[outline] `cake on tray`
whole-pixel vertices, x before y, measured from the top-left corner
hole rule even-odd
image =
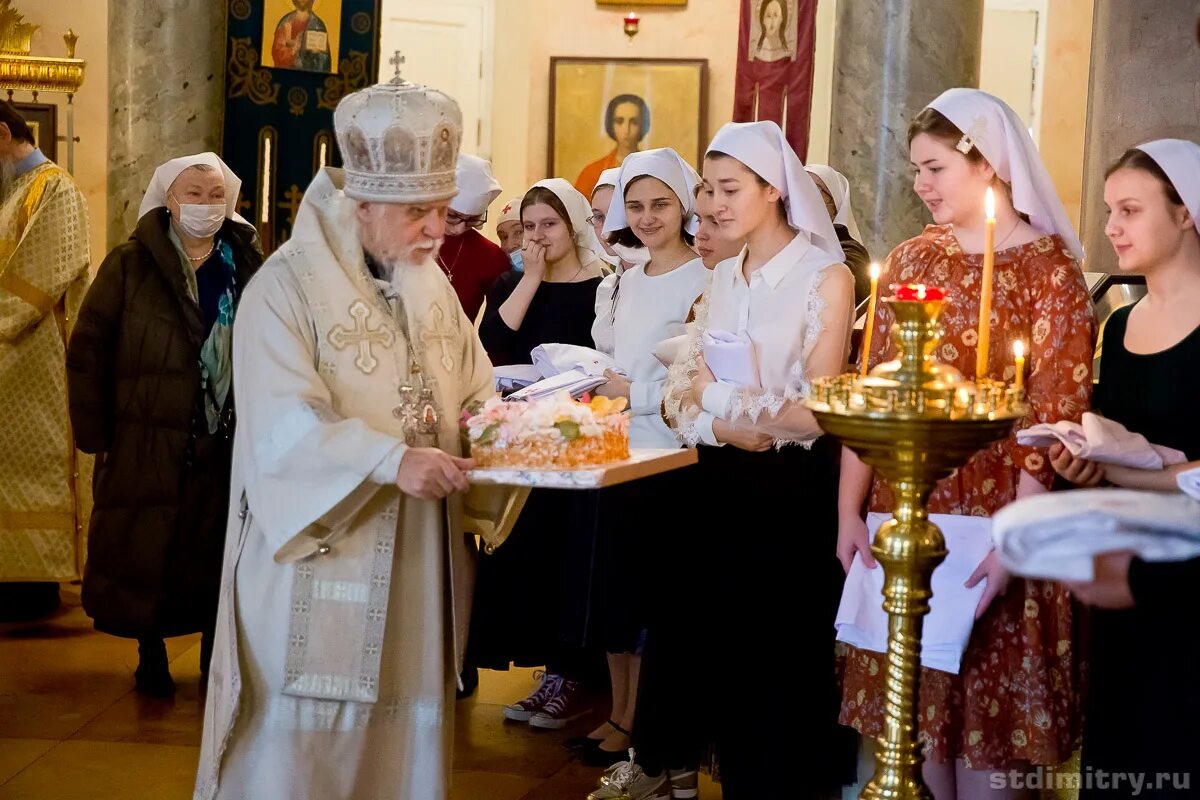
[[[529,402],[506,402],[496,398],[489,400],[464,422],[472,456],[479,468],[493,467],[550,470],[578,469],[605,465],[630,458],[627,414],[623,413],[628,403],[623,399],[593,398],[590,403],[575,402],[566,391],[556,395]]]

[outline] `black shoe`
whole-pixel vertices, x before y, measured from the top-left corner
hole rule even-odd
[[[572,751],[577,752],[585,750],[598,748],[603,739],[597,739],[586,735],[582,736],[569,738],[563,743],[566,748]],[[606,724],[614,728],[619,728],[610,718]]]
[[[167,699],[174,696],[176,689],[175,684],[165,664],[161,665],[148,666],[143,664],[135,672],[135,689],[138,693],[152,698]]]
[[[479,680],[479,676],[478,669],[472,665],[464,665],[463,671],[460,674],[460,679],[463,688],[456,690],[456,698],[460,700],[468,698],[472,696],[478,688]]]

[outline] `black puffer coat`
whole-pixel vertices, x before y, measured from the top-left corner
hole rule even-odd
[[[83,581],[83,605],[98,630],[125,637],[170,636],[211,629],[215,618],[222,561],[232,453],[232,428],[209,435],[201,395],[200,353],[206,333],[201,309],[189,297],[180,256],[168,235],[169,218],[165,207],[144,214],[130,240],[116,247],[103,262],[82,306],[69,345],[67,359],[70,416],[78,448],[97,455],[88,557]],[[218,237],[232,247],[239,295],[263,261],[253,228],[226,220]]]

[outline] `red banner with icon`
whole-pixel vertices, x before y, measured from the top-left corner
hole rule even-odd
[[[733,120],[740,122],[772,120],[778,123],[802,161],[807,159],[814,67],[816,0],[741,0],[741,12]]]

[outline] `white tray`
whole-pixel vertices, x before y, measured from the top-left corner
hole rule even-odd
[[[697,455],[694,449],[643,449],[632,451],[629,459],[596,467],[567,470],[545,470],[510,468],[482,468],[469,471],[466,476],[474,484],[519,486],[532,488],[597,489],[616,485],[685,467],[697,463]]]

